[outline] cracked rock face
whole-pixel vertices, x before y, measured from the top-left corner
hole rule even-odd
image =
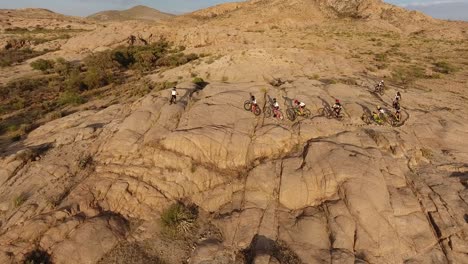
[[[180,263],[176,256],[187,256],[191,263],[388,263],[467,263],[467,232],[468,192],[466,188],[466,176],[468,160],[466,135],[468,127],[463,121],[467,113],[462,102],[454,100],[439,90],[421,100],[418,89],[404,93],[405,103],[414,106],[407,109],[404,127],[364,125],[359,118],[361,113],[351,103],[356,93],[361,93],[361,100],[377,101],[375,97],[362,91],[362,87],[339,84],[327,84],[305,78],[297,80],[297,88],[268,88],[268,95],[261,94],[264,83],[233,84],[213,83],[201,90],[188,83],[179,85],[180,98],[176,105],[168,105],[168,91],[154,92],[132,104],[115,105],[102,110],[79,112],[49,123],[33,131],[26,140],[13,147],[0,161],[0,263],[15,263],[39,246],[56,263],[97,263],[117,249],[139,255],[141,243],[158,236],[159,216],[175,200],[186,201],[196,205],[209,227],[189,251],[178,251],[177,246],[172,246],[172,263]],[[290,93],[302,93],[313,113],[312,119],[302,119],[295,123],[255,116],[242,108],[250,93],[256,94],[261,106],[269,96],[283,99],[280,106],[286,109]],[[331,93],[343,94],[343,102],[350,102],[343,121],[327,119],[314,113],[327,102],[332,101]],[[446,104],[460,111],[446,110]],[[135,220],[139,223],[137,230],[132,227]],[[430,107],[431,111],[422,110],[423,105]],[[148,254],[141,263],[152,259]],[[122,240],[130,244],[121,247]]]

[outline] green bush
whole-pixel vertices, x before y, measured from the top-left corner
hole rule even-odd
[[[77,105],[81,104],[85,102],[85,99],[77,93],[72,91],[64,91],[66,92],[62,93],[58,99],[58,104],[61,105]]]
[[[195,85],[200,85],[206,82],[201,78],[199,77],[195,77],[192,81],[192,83],[197,84]]]
[[[30,65],[33,69],[43,71],[41,72],[47,73],[49,70],[54,68],[54,66],[55,62],[51,60],[39,59],[30,64]]]
[[[111,83],[112,79],[112,73],[107,71],[107,70],[96,67],[90,67],[84,74],[84,79],[83,81],[86,87],[85,89],[92,89],[102,87]]]
[[[72,91],[79,91],[86,90],[87,88],[86,84],[84,83],[82,74],[81,73],[78,69],[73,69],[65,78],[64,83],[67,90]]]
[[[120,64],[119,62],[115,60],[114,53],[111,51],[102,51],[104,52],[100,52],[92,54],[88,56],[84,59],[84,64],[88,67],[94,67],[102,70],[113,69],[115,69],[114,70],[119,68]]]
[[[126,68],[130,67],[131,65],[135,63],[135,59],[133,54],[128,51],[130,50],[126,49],[122,49],[115,50],[112,55],[113,60],[115,60],[121,67]]]
[[[135,56],[135,67],[141,71],[149,71],[154,68],[155,63],[158,59],[158,57],[151,51],[142,51],[135,53],[134,58]]]

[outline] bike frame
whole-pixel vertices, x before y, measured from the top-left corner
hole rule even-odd
[[[282,115],[280,111],[279,113],[279,110],[275,109],[277,108],[272,107],[273,112],[277,119],[281,119]]]

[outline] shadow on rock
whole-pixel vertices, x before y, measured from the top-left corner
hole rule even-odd
[[[268,255],[273,257],[281,263],[296,264],[301,264],[302,262],[298,256],[289,248],[285,242],[281,241],[275,241],[262,235],[255,235],[249,247],[242,251],[244,258],[246,264],[251,264],[255,263],[255,259],[257,256]]]
[[[25,259],[24,259],[23,263],[32,263],[37,264],[35,263],[46,264],[52,264],[51,258],[49,254],[45,251],[40,249],[36,249],[32,251],[25,255]]]
[[[285,101],[284,104],[285,105],[289,107],[293,107],[293,99],[286,96],[282,96],[282,97],[284,100]]]

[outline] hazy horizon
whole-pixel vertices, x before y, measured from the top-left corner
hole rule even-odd
[[[224,0],[202,0],[198,1],[176,0],[166,1],[158,0],[154,1],[146,0],[109,0],[105,2],[86,0],[63,0],[59,2],[48,0],[43,0],[39,3],[35,0],[18,0],[5,3],[0,3],[0,9],[30,8],[45,8],[55,12],[67,15],[80,16],[84,17],[99,12],[109,10],[124,10],[138,5],[142,5],[154,8],[166,13],[179,14],[185,13],[227,2],[240,2],[242,1]],[[384,2],[386,2],[404,7],[411,10],[418,10],[436,18],[468,21],[468,0],[389,0]]]

